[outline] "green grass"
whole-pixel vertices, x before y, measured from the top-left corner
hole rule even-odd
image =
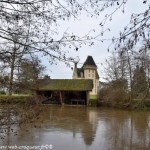
[[[89,104],[91,106],[97,106],[98,102],[97,95],[90,95],[90,99]]]
[[[90,95],[90,99],[93,100],[97,100],[97,95]]]
[[[90,99],[89,106],[98,106],[98,100],[96,99]]]
[[[20,96],[32,96],[29,94],[12,94],[12,96],[17,96],[15,97]]]

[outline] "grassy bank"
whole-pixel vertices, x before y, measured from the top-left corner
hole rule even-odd
[[[89,102],[89,106],[98,106],[98,100],[96,99],[90,99]]]
[[[126,109],[144,109],[142,108],[150,109],[150,100],[146,100],[142,102],[141,100],[132,100],[132,102],[130,103],[113,103],[110,101],[101,101],[94,98],[89,100],[89,106],[108,107],[114,107]],[[29,95],[14,95],[10,96],[6,95],[0,95],[0,104],[35,104],[35,101],[33,96]]]
[[[31,102],[31,104],[34,103],[33,96],[27,95],[14,95],[10,96],[6,95],[0,95],[0,104],[22,104],[26,103],[30,104]]]
[[[130,102],[126,103],[114,103],[110,101],[99,101],[97,102],[97,106],[106,107],[113,107],[127,109],[150,109],[150,100],[140,101],[142,100],[133,100],[129,103]]]

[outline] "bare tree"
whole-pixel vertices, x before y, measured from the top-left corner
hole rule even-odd
[[[31,58],[27,58],[25,59],[20,63],[19,70],[17,73],[17,78],[15,83],[16,87],[16,91],[23,93],[30,93],[31,90],[35,84],[38,79],[44,75],[44,72],[45,68],[42,64],[40,59],[36,56],[34,55],[33,54]]]
[[[14,41],[6,41],[2,43],[4,44],[1,44],[1,49],[0,54],[1,52],[0,59],[0,60],[8,70],[10,70],[9,86],[8,90],[9,88],[9,95],[11,95],[12,94],[13,82],[15,72],[17,69],[20,63],[24,58],[26,54],[30,52],[22,46],[17,43],[20,39],[17,35],[13,36],[14,35],[9,35],[10,38],[14,40]],[[17,42],[14,42],[15,40]]]
[[[45,55],[49,55],[52,63],[56,59],[64,61],[72,61],[72,58],[67,58],[65,52],[62,52],[61,47],[64,46],[72,47],[74,50],[78,50],[83,43],[93,43],[93,39],[97,38],[100,34],[91,37],[88,32],[84,37],[79,37],[73,33],[71,35],[66,32],[60,37],[57,38],[57,27],[60,22],[58,21],[65,21],[73,18],[77,20],[79,16],[83,13],[87,14],[91,17],[98,17],[102,11],[111,7],[115,9],[109,14],[107,14],[105,18],[100,25],[104,26],[107,20],[119,9],[124,9],[125,3],[126,5],[127,0],[122,0],[118,1],[114,0],[100,0],[102,1],[94,0],[85,0],[81,1],[77,0],[62,0],[64,1],[56,0],[46,0],[42,1],[36,0],[5,0],[1,0],[0,9],[0,18],[1,22],[0,33],[0,38],[8,41],[12,41],[18,44],[27,48],[33,49],[38,52],[42,52],[44,56]],[[25,30],[24,34],[15,31],[11,26],[18,23],[18,27]],[[11,34],[16,35],[22,40],[17,41],[7,36]]]

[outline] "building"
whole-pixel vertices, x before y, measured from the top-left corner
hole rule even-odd
[[[74,64],[74,66],[73,77],[71,78],[76,79],[92,79],[93,81],[93,88],[91,92],[90,93],[90,98],[92,98],[97,97],[99,86],[99,77],[97,69],[97,66],[92,56],[88,56],[86,60],[81,68],[77,68],[77,63]]]
[[[48,103],[66,104],[70,104],[88,105],[89,103],[89,99],[96,98],[97,98],[98,89],[99,85],[99,76],[97,71],[97,67],[92,57],[93,56],[88,56],[86,60],[81,68],[77,68],[77,63],[75,63],[73,74],[73,79],[51,79],[49,78],[39,79],[34,89],[34,90],[36,93],[37,98],[40,103]]]
[[[60,104],[65,105],[63,104],[74,105],[88,105],[89,101],[89,91],[92,91],[93,85],[93,81],[90,79],[83,79],[79,80],[75,79],[39,79],[34,90],[36,92],[37,100],[38,102],[46,104]]]

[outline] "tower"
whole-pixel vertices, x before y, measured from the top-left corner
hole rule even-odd
[[[76,62],[74,66],[73,79],[92,79],[93,81],[93,88],[91,92],[90,91],[90,96],[97,96],[98,92],[99,84],[99,77],[97,69],[97,66],[92,56],[88,56],[86,60],[81,68],[77,68],[77,64]]]

